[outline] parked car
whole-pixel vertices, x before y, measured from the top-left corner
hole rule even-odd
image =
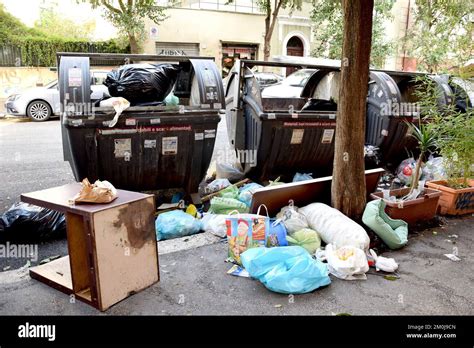
[[[314,69],[301,69],[296,71],[288,76],[280,82],[274,85],[265,88],[262,92],[262,97],[269,98],[294,98],[299,97],[305,85],[310,77],[316,70]]]
[[[42,87],[36,87],[27,89],[22,92],[11,95],[7,98],[5,105],[6,113],[16,116],[27,116],[34,121],[40,122],[48,120],[51,116],[60,116],[60,100],[57,79]],[[107,75],[108,71],[92,71],[91,84],[91,102],[100,99],[105,95],[108,95],[108,89],[103,83]]]
[[[261,89],[263,89],[269,86],[277,84],[283,80],[284,79],[282,76],[275,73],[269,72],[258,72],[258,71],[253,73],[259,83]]]

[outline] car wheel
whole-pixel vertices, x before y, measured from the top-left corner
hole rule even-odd
[[[52,113],[51,107],[47,103],[43,101],[38,100],[30,103],[27,108],[27,114],[29,118],[36,122],[40,122],[45,121],[49,119]]]

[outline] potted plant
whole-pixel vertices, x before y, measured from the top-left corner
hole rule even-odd
[[[434,189],[419,187],[419,180],[421,173],[421,168],[426,155],[432,151],[436,144],[436,138],[431,128],[419,118],[419,122],[418,126],[407,122],[410,135],[417,141],[419,154],[412,177],[410,188],[405,188],[390,190],[388,196],[384,196],[384,192],[376,192],[371,194],[371,198],[376,199],[382,198],[386,203],[385,211],[392,219],[400,219],[412,225],[420,221],[432,219],[436,214],[438,202],[442,192]],[[396,198],[389,198],[394,196]]]
[[[474,110],[469,107],[465,113],[456,110],[454,106],[450,106],[442,116],[438,114],[434,115],[431,128],[436,135],[439,152],[443,158],[443,166],[446,173],[446,180],[441,180],[431,181],[427,183],[428,187],[440,190],[442,193],[439,203],[439,212],[442,214],[457,215],[474,213],[474,185],[473,174],[474,152]]]

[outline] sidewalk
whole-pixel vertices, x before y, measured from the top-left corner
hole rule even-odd
[[[222,242],[189,250],[160,255],[160,269],[161,281],[147,289],[126,299],[108,310],[105,314],[120,315],[225,315],[332,315],[340,313],[348,313],[354,315],[474,315],[474,294],[472,290],[474,262],[474,216],[468,216],[463,218],[449,219],[447,225],[411,235],[407,246],[399,251],[383,253],[387,257],[393,257],[400,265],[400,280],[389,281],[382,276],[368,274],[367,281],[344,281],[331,277],[332,284],[313,293],[291,297],[271,292],[256,280],[236,277],[225,274],[232,264],[225,263],[227,244]],[[7,272],[1,272],[0,277],[0,315],[60,315],[96,315],[101,312],[78,301],[71,304],[68,296],[26,276],[20,281],[6,283]],[[457,247],[461,261],[455,263],[442,254],[453,253],[453,247]],[[455,233],[459,238],[447,237]]]

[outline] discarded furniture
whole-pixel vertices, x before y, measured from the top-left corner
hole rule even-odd
[[[293,200],[295,205],[300,207],[315,202],[330,204],[332,176],[328,176],[305,181],[290,183],[267,187],[256,190],[253,195],[250,212],[255,213],[260,205],[265,204],[271,217],[276,215],[283,206],[287,205],[289,200]],[[370,200],[370,194],[376,190],[379,179],[385,170],[380,168],[365,171],[366,182],[367,200]]]
[[[158,255],[154,223],[155,204],[153,195],[144,194],[121,190],[117,190],[118,197],[109,204],[83,204],[69,205],[67,201],[80,191],[81,184],[76,183],[21,195],[21,201],[65,213],[66,218],[68,249],[69,255],[30,269],[30,276],[103,311],[132,294],[146,288],[159,280]]]

